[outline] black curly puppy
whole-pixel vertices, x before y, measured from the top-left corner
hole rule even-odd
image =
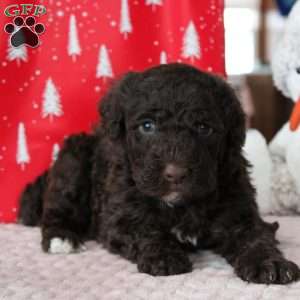
[[[42,246],[45,251],[56,253],[78,251],[86,239],[96,239],[112,252],[119,254],[136,263],[140,271],[154,275],[173,275],[191,271],[192,265],[188,256],[189,249],[210,249],[222,255],[233,267],[238,276],[249,282],[286,284],[299,278],[299,269],[294,263],[286,260],[276,246],[275,233],[279,224],[268,224],[260,218],[255,200],[255,191],[250,182],[247,169],[248,164],[241,151],[245,138],[244,115],[233,91],[223,80],[183,64],[171,64],[153,68],[141,73],[130,73],[112,87],[100,105],[101,124],[92,135],[83,134],[71,136],[66,140],[57,160],[51,169],[26,188],[21,200],[20,221],[28,225],[40,224],[42,229]]]

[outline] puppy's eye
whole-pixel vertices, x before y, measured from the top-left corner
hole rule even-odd
[[[151,120],[146,120],[148,121],[144,121],[139,127],[139,131],[143,134],[146,135],[150,135],[155,133],[156,131],[156,127],[155,123]]]
[[[212,134],[213,132],[213,128],[212,128],[207,125],[203,123],[198,123],[197,125],[197,129],[198,133],[202,136],[208,136]]]
[[[296,70],[297,73],[300,74],[300,67],[297,67]]]

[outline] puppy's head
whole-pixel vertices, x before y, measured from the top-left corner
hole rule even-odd
[[[201,199],[216,190],[218,185],[224,176],[234,176],[239,164],[239,158],[244,140],[244,116],[241,110],[239,103],[230,87],[221,79],[198,70],[190,66],[179,64],[170,64],[153,68],[142,73],[130,73],[117,83],[104,98],[101,104],[102,125],[106,134],[110,136],[111,140],[122,144],[128,157],[131,174],[137,188],[146,195],[158,198],[170,204],[177,204],[190,199]]]

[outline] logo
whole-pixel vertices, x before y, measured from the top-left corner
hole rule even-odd
[[[14,4],[6,7],[4,11],[5,16],[10,17],[14,17],[12,23],[7,23],[4,27],[4,31],[10,35],[10,42],[11,46],[16,48],[20,46],[25,45],[34,48],[40,44],[39,37],[45,31],[45,27],[42,23],[38,23],[36,19],[42,15],[46,14],[46,9],[44,5],[24,4]]]

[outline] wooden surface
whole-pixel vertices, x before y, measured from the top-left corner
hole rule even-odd
[[[249,87],[251,96],[253,102],[254,110],[254,115],[250,121],[250,127],[255,128],[262,132],[267,139],[269,141],[281,127],[289,118],[291,111],[293,107],[293,102],[285,97],[274,87],[271,75],[267,74],[251,74],[246,76],[246,81]]]

